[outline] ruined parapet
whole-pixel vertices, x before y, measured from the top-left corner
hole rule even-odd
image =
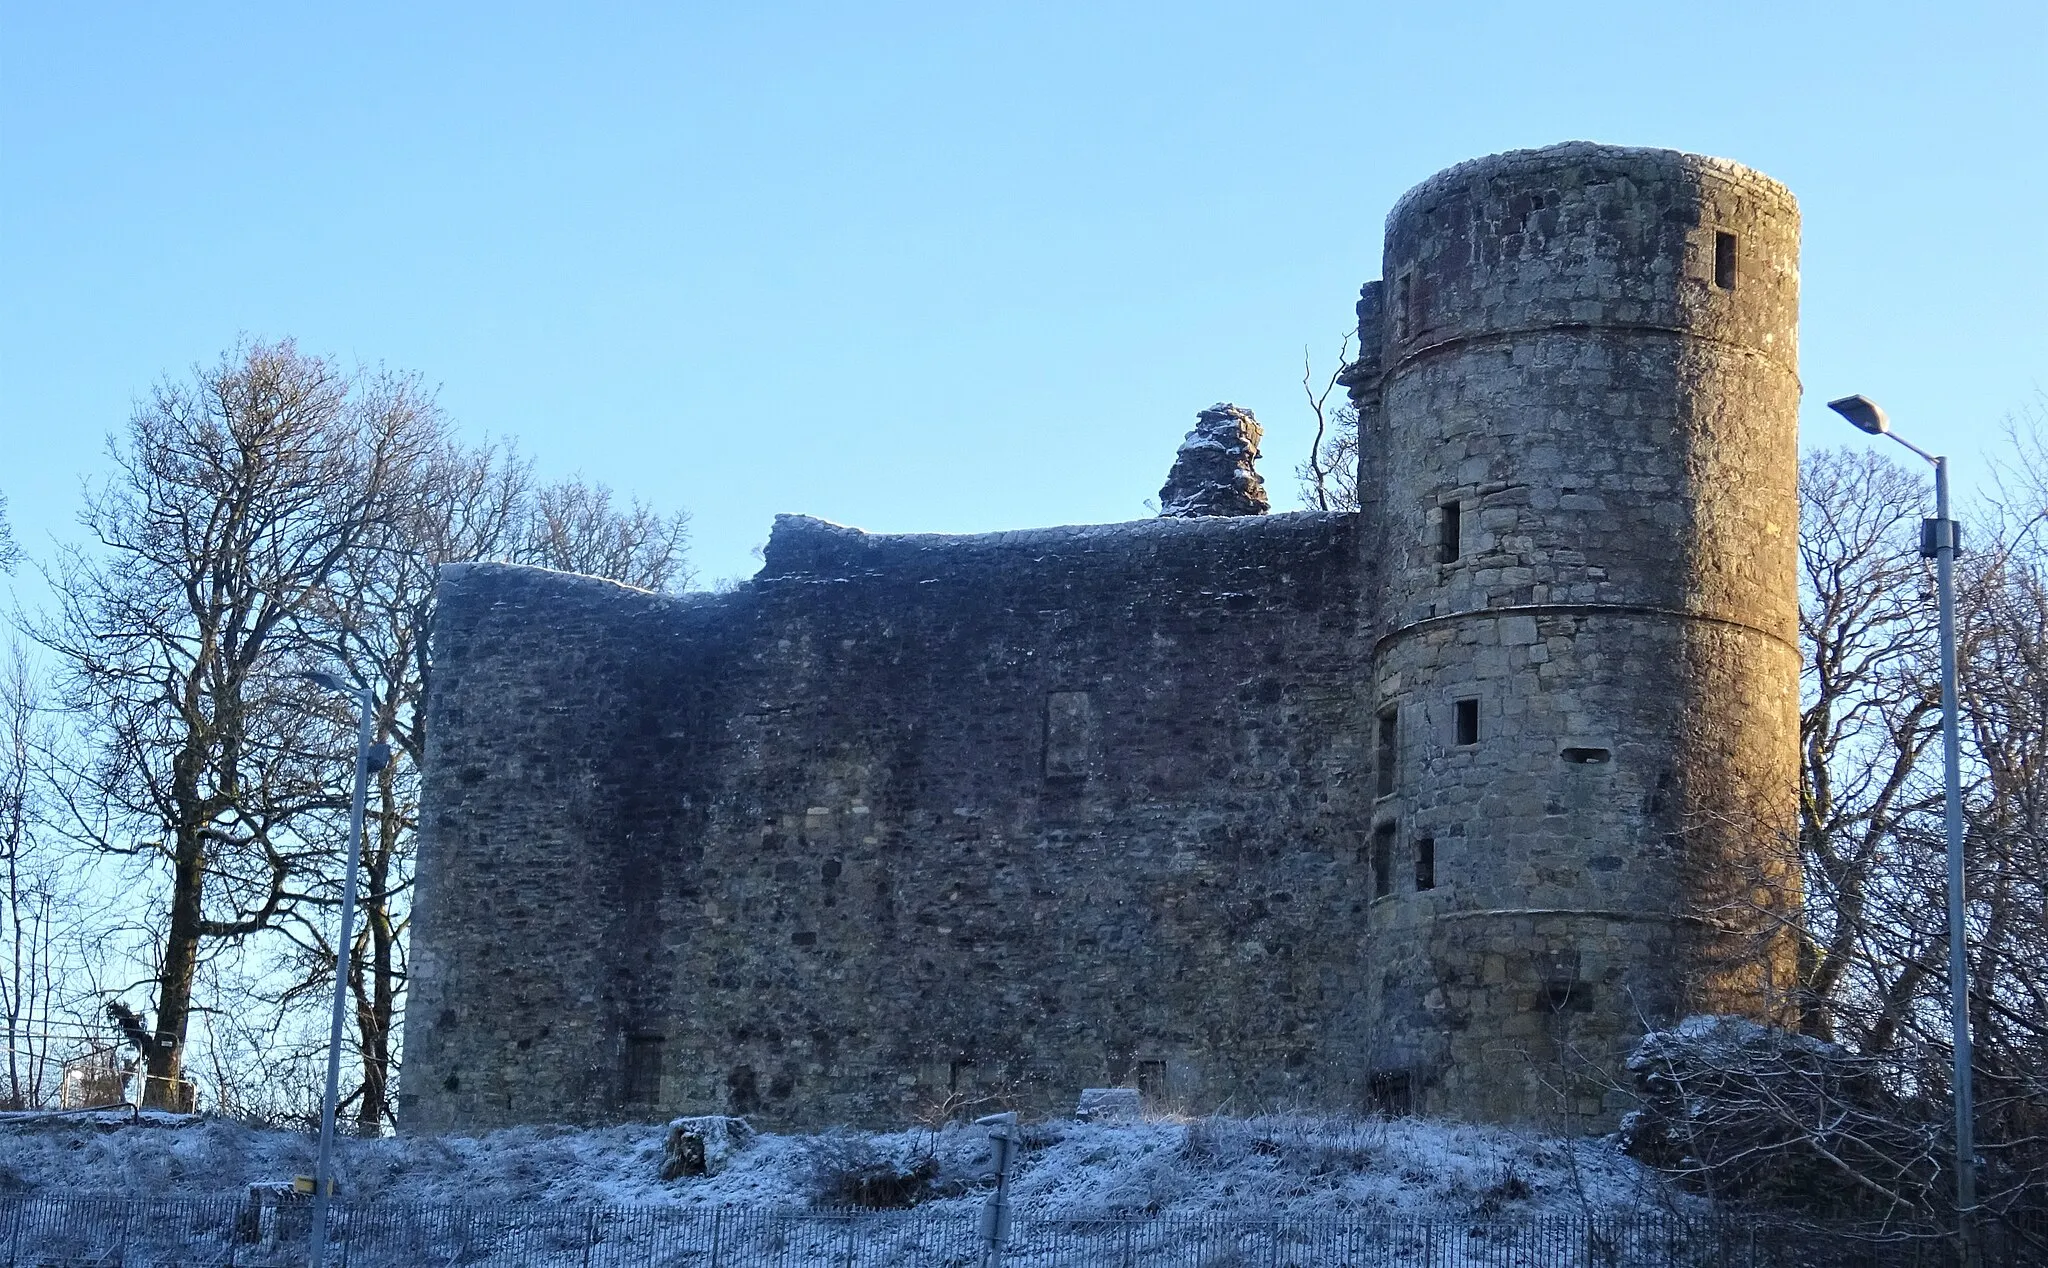
[[[1256,467],[1262,430],[1251,411],[1226,403],[1219,403],[1198,413],[1196,426],[1185,438],[1159,498],[1161,517],[1245,516],[1266,514],[1271,505]]]

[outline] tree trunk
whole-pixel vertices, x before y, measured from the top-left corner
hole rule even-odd
[[[388,1031],[379,1007],[381,991],[372,990],[367,996],[358,989],[356,1010],[358,1028],[362,1041],[363,1065],[363,1085],[357,1111],[358,1134],[365,1137],[380,1134],[387,1111],[389,1063]]]
[[[188,1112],[192,1107],[182,1084],[182,1058],[191,1009],[192,993],[202,929],[203,848],[198,832],[182,827],[177,836],[171,914],[159,977],[154,1029],[144,1065],[145,1081],[140,1102],[146,1107]]]
[[[394,961],[396,941],[391,916],[390,871],[402,831],[391,768],[388,764],[379,781],[380,812],[374,823],[375,833],[364,870],[363,916],[367,955],[353,960],[352,975],[363,1063],[364,1084],[358,1108],[359,1133],[366,1136],[378,1134],[389,1111],[390,1043],[395,998]]]

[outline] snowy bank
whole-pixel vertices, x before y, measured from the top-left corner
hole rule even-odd
[[[1018,1212],[1047,1218],[1160,1215],[1347,1218],[1590,1215],[1702,1209],[1607,1140],[1562,1138],[1509,1129],[1420,1120],[1275,1115],[1252,1118],[1156,1119],[1117,1123],[1048,1122],[1030,1126],[1014,1185]],[[756,1135],[716,1176],[661,1181],[664,1127],[640,1125],[597,1129],[517,1128],[476,1136],[406,1136],[337,1142],[341,1192],[355,1200],[457,1205],[584,1204],[785,1210],[814,1206],[831,1172],[855,1159],[925,1167],[933,1175],[927,1207],[965,1211],[981,1201],[989,1159],[985,1132],[973,1127],[815,1136]],[[160,1118],[130,1125],[124,1117],[0,1122],[0,1196],[94,1192],[159,1197],[245,1194],[251,1184],[281,1182],[313,1170],[314,1142],[309,1137],[221,1120]]]

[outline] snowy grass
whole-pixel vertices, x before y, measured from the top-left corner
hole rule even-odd
[[[1680,1195],[1606,1139],[1569,1139],[1510,1129],[1410,1119],[1277,1115],[1248,1118],[1161,1118],[1107,1125],[1056,1121],[1030,1125],[1013,1190],[1020,1215],[1061,1219],[1156,1215],[1274,1218],[1444,1218],[1630,1214],[1653,1210],[1700,1211],[1697,1200]],[[472,1136],[411,1136],[338,1142],[338,1172],[344,1194],[359,1200],[455,1205],[606,1204],[789,1211],[813,1206],[832,1161],[852,1154],[913,1165],[930,1159],[938,1176],[928,1206],[942,1210],[980,1204],[991,1159],[984,1132],[971,1126],[887,1133],[836,1132],[817,1137],[764,1133],[754,1138],[718,1176],[659,1181],[664,1126],[595,1128],[525,1127]],[[305,1136],[218,1120],[73,1120],[0,1121],[0,1194],[114,1193],[141,1196],[241,1195],[252,1184],[284,1181],[313,1171],[314,1141]]]

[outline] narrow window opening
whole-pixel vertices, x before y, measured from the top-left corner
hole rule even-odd
[[[1408,1071],[1383,1071],[1370,1077],[1368,1089],[1374,1111],[1386,1117],[1405,1116],[1412,1112],[1412,1080]]]
[[[1377,739],[1377,795],[1385,796],[1393,794],[1396,785],[1397,737],[1397,710],[1389,709],[1379,715]]]
[[[1559,1014],[1567,1012],[1590,1012],[1593,1004],[1591,983],[1554,979],[1545,983],[1538,1005],[1551,1012]]]
[[[1719,288],[1732,291],[1735,287],[1737,275],[1737,238],[1735,234],[1724,232],[1716,232],[1714,273],[1715,283]]]
[[[1455,702],[1455,743],[1460,746],[1469,746],[1477,744],[1479,737],[1479,712],[1477,699],[1464,699]]]
[[[975,1082],[975,1063],[971,1061],[957,1060],[950,1063],[948,1075],[948,1093],[960,1093],[971,1089]]]
[[[1439,538],[1439,562],[1445,564],[1456,562],[1461,557],[1461,506],[1454,500],[1442,504]]]
[[[1372,850],[1373,890],[1375,899],[1388,897],[1394,888],[1392,871],[1396,824],[1390,820],[1375,827]]]
[[[1435,870],[1435,839],[1425,837],[1416,841],[1415,872],[1416,890],[1421,891],[1431,890],[1436,887]]]
[[[1135,1064],[1135,1079],[1141,1100],[1155,1103],[1166,1095],[1166,1063],[1162,1060],[1137,1060]]]
[[[1581,764],[1598,764],[1610,761],[1611,753],[1609,749],[1601,747],[1565,747],[1561,753],[1562,759],[1568,763]]]
[[[663,1038],[655,1035],[629,1035],[626,1039],[624,1057],[623,1100],[631,1104],[653,1104],[659,1100],[662,1061]]]
[[[1395,327],[1394,334],[1396,339],[1406,339],[1412,333],[1413,325],[1411,312],[1413,301],[1413,282],[1412,273],[1404,273],[1397,280],[1394,311]]]

